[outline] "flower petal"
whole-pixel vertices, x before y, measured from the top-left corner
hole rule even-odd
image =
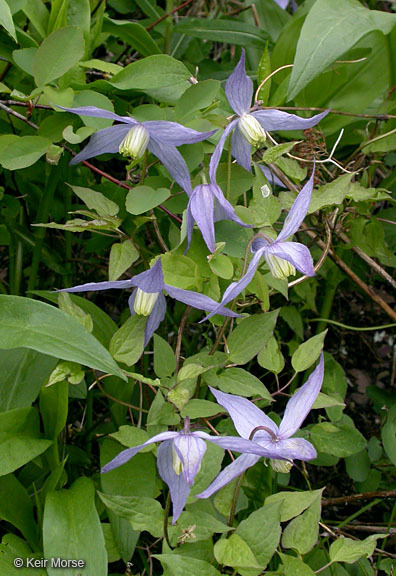
[[[218,403],[226,409],[230,416],[238,433],[242,438],[249,439],[252,430],[259,426],[264,426],[272,431],[276,436],[278,433],[278,426],[263,412],[253,403],[245,398],[238,396],[221,392],[210,387],[211,392],[215,397]]]
[[[70,108],[55,105],[55,107],[61,109],[70,113],[73,113],[82,116],[98,117],[101,118],[110,119],[132,125],[139,123],[133,118],[128,116],[120,116],[113,112],[93,106]]]
[[[170,440],[175,438],[180,433],[176,432],[171,432],[163,432],[156,435],[144,443],[138,446],[124,450],[117,455],[117,456],[104,466],[102,467],[101,472],[104,473],[108,472],[120,466],[128,461],[137,454],[140,450],[146,446],[157,442],[161,442],[165,440]]]
[[[213,135],[218,130],[214,130],[205,132],[200,132],[175,122],[163,121],[146,121],[141,123],[157,141],[161,141],[166,145],[179,146],[185,144],[195,143],[203,141]]]
[[[239,130],[238,125],[232,136],[232,147],[231,151],[232,155],[236,160],[238,164],[244,168],[249,172],[251,172],[251,146],[244,137]]]
[[[57,290],[56,292],[69,292],[73,293],[76,292],[80,292],[99,291],[111,289],[125,289],[130,288],[134,286],[132,278],[128,280],[114,281],[107,281],[95,283],[88,283],[81,285],[74,286],[74,287]]]
[[[172,524],[175,524],[181,513],[185,505],[190,491],[190,487],[182,474],[176,474],[173,465],[172,441],[166,441],[157,448],[157,465],[159,473],[163,481],[168,485],[173,507],[173,511]]]
[[[298,230],[306,215],[310,204],[313,189],[315,168],[315,166],[309,180],[300,191],[291,208],[286,218],[282,229],[277,238],[277,241],[285,240],[294,234]]]
[[[189,486],[192,486],[194,479],[200,468],[202,460],[207,448],[205,442],[200,438],[191,433],[185,434],[181,433],[173,440],[174,448],[182,463],[182,472],[185,479]]]
[[[290,438],[286,439],[283,439],[276,442],[267,439],[263,442],[260,440],[261,445],[269,450],[271,449],[277,454],[271,458],[277,459],[294,460],[296,459],[306,461],[316,458],[317,454],[315,449],[310,442],[302,438]]]
[[[139,288],[143,291],[148,293],[152,293],[159,292],[164,289],[164,283],[162,269],[161,259],[159,258],[155,263],[152,268],[141,273],[135,276],[131,280],[133,285]]]
[[[171,297],[192,307],[202,310],[213,310],[216,308],[216,313],[231,317],[239,317],[240,315],[224,307],[209,297],[199,293],[178,288],[169,285],[165,285],[165,289]]]
[[[213,253],[215,249],[214,212],[214,207],[213,194],[211,190],[211,185],[205,184],[195,187],[189,201],[189,210],[193,218],[201,232],[203,238],[210,252]]]
[[[218,185],[210,184],[211,188],[216,200],[215,204],[214,215],[214,221],[216,222],[222,220],[231,220],[235,222],[244,227],[250,228],[251,226],[245,223],[237,216],[233,207],[229,201],[225,198],[222,191]]]
[[[208,319],[212,316],[217,313],[220,307],[224,306],[238,296],[247,285],[251,282],[262,257],[264,253],[264,248],[256,252],[253,257],[244,276],[237,282],[232,282],[225,291],[221,301],[217,308],[213,310],[210,314],[205,317],[203,321]]]
[[[164,319],[166,311],[166,301],[165,297],[161,291],[151,313],[148,318],[145,329],[145,338],[144,347],[150,341],[154,333],[157,329],[159,325]]]
[[[198,498],[207,498],[226,485],[234,479],[242,474],[246,470],[255,464],[256,464],[260,457],[249,454],[243,454],[219,473],[219,474],[206,490],[195,496]]]
[[[283,188],[286,188],[286,186],[271,170],[268,166],[265,166],[260,164],[259,167],[268,181],[271,185],[272,186],[276,185]]]
[[[272,458],[276,456],[276,450],[270,445],[268,449],[263,447],[260,442],[247,440],[247,439],[236,436],[211,436],[204,432],[194,432],[193,434],[221,447],[221,448],[242,453],[252,454],[259,457],[265,457]]]
[[[172,145],[168,145],[161,141],[150,135],[150,139],[148,144],[148,148],[162,163],[167,169],[172,177],[183,190],[190,196],[192,191],[191,182],[189,171],[184,159],[176,147]]]
[[[187,238],[186,247],[184,254],[188,251],[192,238],[194,226],[194,219],[191,213],[190,207],[190,203],[188,203],[186,214],[186,234]]]
[[[329,110],[316,115],[311,118],[303,118],[296,115],[273,109],[268,109],[264,110],[258,110],[251,113],[260,123],[264,130],[268,131],[291,130],[304,130],[312,127],[319,123],[329,112]]]
[[[225,87],[225,92],[229,102],[234,111],[239,115],[241,115],[249,111],[251,104],[253,92],[253,82],[247,75],[245,69],[245,52],[243,48],[241,57],[238,63],[235,67],[232,73],[227,80]]]
[[[315,274],[312,257],[307,247],[298,242],[276,242],[267,247],[265,253],[269,253],[288,261],[303,274],[309,276],[314,276]]]
[[[131,127],[130,125],[124,124],[119,124],[100,130],[92,135],[87,145],[71,160],[70,165],[73,165],[93,157],[106,153],[118,153],[119,149],[119,146]]]
[[[239,119],[240,118],[236,118],[229,123],[224,130],[222,135],[211,157],[209,165],[209,176],[212,183],[216,183],[216,174],[218,165],[221,157],[225,142],[227,138],[230,133],[235,127]]]
[[[291,398],[287,404],[284,416],[279,428],[279,432],[280,438],[289,438],[298,430],[308,414],[314,402],[318,395],[322,385],[324,373],[324,361],[322,352],[318,365],[311,374],[306,382]]]

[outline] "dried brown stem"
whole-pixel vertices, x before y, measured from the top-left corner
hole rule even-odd
[[[396,490],[385,490],[383,491],[369,492],[358,494],[354,494],[347,496],[332,498],[322,499],[322,506],[336,506],[342,504],[349,504],[357,502],[364,500],[378,498],[396,498]]]

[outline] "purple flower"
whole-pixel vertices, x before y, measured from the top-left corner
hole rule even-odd
[[[263,256],[273,276],[280,279],[286,278],[290,275],[295,275],[297,269],[305,275],[312,277],[315,273],[312,258],[307,247],[300,243],[287,241],[288,237],[292,236],[298,229],[304,219],[310,203],[313,186],[314,170],[310,179],[302,189],[293,204],[285,220],[284,225],[276,240],[272,240],[268,237],[258,238],[253,241],[252,246],[253,257],[244,276],[237,282],[231,283],[225,291],[219,306],[224,306],[241,293],[252,280]],[[217,313],[215,308],[205,319]]]
[[[141,445],[124,450],[102,468],[102,473],[108,472],[120,466],[128,461],[144,447],[157,442],[164,442],[158,447],[157,456],[157,464],[160,475],[163,480],[169,487],[173,508],[173,514],[172,525],[176,522],[183,509],[194,481],[194,479],[200,468],[206,449],[206,440],[223,448],[243,453],[250,451],[258,455],[274,454],[272,447],[268,452],[256,443],[245,439],[232,436],[228,437],[213,437],[202,431],[189,432],[189,418],[185,418],[185,430],[176,432],[163,432],[156,435]]]
[[[98,291],[110,289],[120,289],[135,288],[128,301],[129,307],[132,315],[136,313],[148,317],[145,330],[145,345],[147,344],[165,316],[166,302],[163,292],[164,290],[173,298],[185,304],[201,310],[217,310],[217,313],[232,317],[239,315],[221,306],[209,297],[195,292],[178,288],[165,284],[162,270],[161,259],[158,259],[152,268],[135,276],[128,280],[108,281],[96,283],[88,283],[70,288],[58,290],[68,292],[77,292]]]
[[[273,109],[256,110],[250,113],[253,90],[252,80],[248,77],[245,71],[245,53],[242,49],[242,54],[239,62],[226,82],[225,91],[229,102],[236,115],[225,129],[211,158],[209,170],[210,180],[214,181],[217,168],[226,139],[233,131],[231,152],[237,163],[247,170],[251,172],[251,163],[250,154],[252,145],[257,148],[262,146],[266,139],[266,132],[282,130],[303,130],[315,126],[321,119],[327,115],[328,110],[311,118],[302,118],[296,115]]]
[[[71,160],[71,165],[101,154],[108,153],[119,153],[133,159],[140,158],[147,149],[158,158],[167,169],[173,178],[187,194],[191,194],[191,185],[189,172],[186,163],[176,147],[180,145],[199,142],[211,136],[216,131],[204,132],[199,132],[193,129],[185,127],[175,122],[163,121],[151,121],[139,122],[130,116],[120,116],[112,112],[92,106],[73,108],[57,107],[74,114],[117,120],[120,123],[98,131],[91,138],[87,146]]]
[[[208,184],[202,184],[195,187],[190,197],[187,208],[187,250],[189,247],[191,240],[195,221],[202,234],[204,240],[211,254],[215,251],[215,239],[214,222],[222,220],[231,220],[244,227],[250,227],[250,225],[244,223],[236,214],[233,207],[230,203],[224,196],[222,191],[215,181]]]
[[[275,457],[271,456],[271,466],[278,471],[286,471],[291,468],[292,460],[297,459],[306,461],[316,458],[316,452],[311,443],[302,438],[291,438],[302,425],[320,391],[324,373],[323,353],[317,366],[303,386],[288,401],[284,415],[279,427],[253,403],[245,398],[224,393],[217,390],[211,389],[219,404],[223,406],[229,413],[236,429],[242,438],[250,439],[269,452],[276,452]],[[206,490],[199,494],[198,498],[207,498],[256,463],[259,459],[258,455],[245,453],[224,469]]]

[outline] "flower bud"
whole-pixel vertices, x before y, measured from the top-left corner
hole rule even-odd
[[[175,472],[178,476],[179,476],[183,469],[183,466],[181,461],[174,447],[173,442],[172,444],[172,449],[173,463],[172,465]]]
[[[125,137],[122,141],[119,147],[119,152],[122,156],[127,157],[134,159],[138,159],[142,157],[147,147],[149,140],[149,133],[145,127],[141,124],[137,124],[130,129]]]
[[[148,316],[150,315],[157,300],[159,296],[158,292],[153,293],[149,293],[145,292],[139,288],[138,288],[136,292],[134,303],[134,309],[137,314],[144,316]]]
[[[273,470],[280,473],[288,473],[291,469],[293,465],[292,462],[286,460],[270,459],[270,464]]]
[[[263,145],[266,140],[266,134],[264,130],[256,118],[250,114],[246,113],[239,118],[238,127],[242,135],[246,140],[250,144],[257,148]]]
[[[286,260],[280,257],[270,254],[266,253],[265,256],[266,261],[271,273],[274,278],[282,279],[286,279],[290,276],[296,275],[296,270],[294,266]]]

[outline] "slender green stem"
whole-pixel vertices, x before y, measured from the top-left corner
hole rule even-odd
[[[139,185],[143,185],[145,180],[147,168],[147,164],[148,154],[147,149],[144,153],[143,158],[140,177],[139,184]]]
[[[378,326],[361,327],[346,325],[340,322],[332,320],[325,318],[317,318],[315,319],[311,318],[308,322],[323,322],[338,326],[345,329],[353,331],[360,331],[362,332],[367,331],[371,331],[384,330],[390,328],[396,327],[396,323],[394,323]]]
[[[167,25],[165,33],[164,42],[164,53],[169,54],[170,52],[171,43],[172,35],[172,16],[170,15],[167,19]],[[174,3],[173,0],[166,0],[166,13],[171,13],[174,7]]]
[[[355,513],[351,515],[336,526],[338,527],[336,528],[340,529],[357,517],[359,516],[367,510],[368,510],[382,501],[381,499],[376,499],[371,502],[365,506],[363,507]]]
[[[59,178],[59,172],[56,167],[48,166],[47,169],[48,171],[42,201],[41,201],[37,215],[37,223],[47,223],[55,189]],[[36,285],[43,246],[46,232],[46,228],[37,228],[35,235],[35,246],[34,246],[32,262],[28,284],[28,291],[34,290]]]
[[[227,524],[232,528],[234,520],[237,501],[244,474],[241,474],[236,484],[232,502],[229,519]],[[231,531],[229,531],[227,535],[227,539],[231,534]]]
[[[19,295],[21,291],[21,287],[23,271],[23,243],[18,239],[16,243],[15,257],[14,278],[14,289],[13,294]],[[19,216],[19,224],[23,226],[24,215],[23,208],[21,205]]]

